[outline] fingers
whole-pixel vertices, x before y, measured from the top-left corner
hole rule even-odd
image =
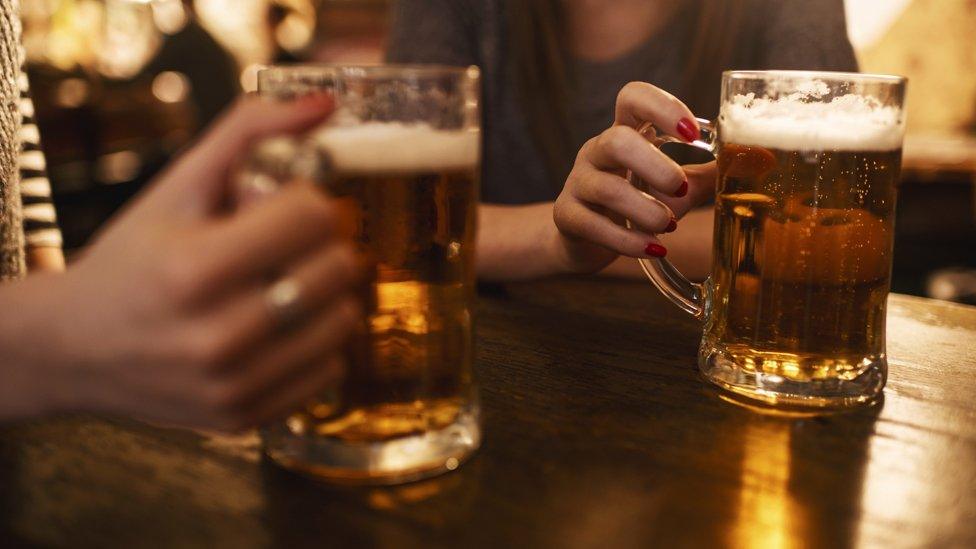
[[[306,403],[329,385],[338,381],[341,375],[339,351],[349,335],[361,325],[362,311],[358,303],[350,299],[343,299],[324,310],[318,317],[300,329],[273,342],[244,363],[240,369],[210,377],[200,392],[200,405],[194,407],[201,410],[222,428],[236,430],[253,426],[284,415]]]
[[[253,96],[240,99],[211,127],[186,160],[193,162],[199,161],[215,174],[225,171],[239,155],[260,139],[276,135],[301,133],[310,129],[324,120],[334,110],[334,100],[329,94],[307,96],[298,100],[289,102],[273,101]]]
[[[216,370],[207,363],[191,358],[163,379],[151,379],[136,375],[107,402],[112,402],[112,409],[121,411],[138,409],[144,417],[195,427],[208,427],[234,431],[253,426],[261,422],[294,409],[322,390],[327,384],[337,380],[342,371],[335,365],[341,347],[350,333],[362,324],[362,312],[358,302],[344,297],[322,309],[314,319],[292,333],[271,340],[251,358],[236,353],[228,355],[238,368],[222,371]],[[216,348],[214,337],[207,348]]]
[[[631,82],[623,87],[617,97],[615,113],[615,124],[637,128],[647,122],[653,123],[656,127],[674,137],[690,142],[697,140],[700,136],[700,129],[690,109],[674,96],[650,84],[642,82]]]
[[[578,202],[564,202],[554,212],[557,224],[565,234],[592,242],[619,254],[635,257],[662,257],[667,253],[658,239],[652,235],[620,226],[607,217],[595,212]]]
[[[188,338],[198,338],[203,366],[214,371],[243,367],[243,358],[281,337],[267,302],[268,285],[261,282],[226,300],[226,304],[193,324]],[[299,291],[300,315],[316,318],[323,314],[331,314],[337,303],[348,299],[359,285],[363,272],[362,266],[349,245],[335,245],[323,249],[304,260],[283,276],[294,282]],[[209,352],[205,349],[212,347],[219,348]]]
[[[690,174],[644,138],[636,129],[648,122],[671,135],[688,142],[696,140],[700,137],[699,129],[690,110],[680,101],[669,93],[647,83],[633,82],[621,89],[617,99],[615,124],[585,145],[578,160],[584,160],[597,170],[614,173],[621,175],[624,170],[630,171],[648,185],[655,197],[660,199],[679,216],[703,199],[704,190],[700,186],[694,189],[688,178]],[[638,216],[627,216],[646,230],[654,226],[645,226]]]
[[[590,205],[606,210],[631,221],[642,231],[648,233],[671,232],[676,222],[674,215],[664,203],[640,191],[622,177],[594,170],[589,170],[581,174],[574,188],[574,197]]]
[[[233,375],[240,405],[253,411],[263,407],[277,409],[281,405],[267,402],[277,400],[274,395],[284,392],[299,379],[316,375],[314,371],[340,355],[340,350],[351,334],[363,327],[362,308],[355,300],[345,299],[335,304],[302,329],[266,348],[256,355],[243,370]],[[303,404],[306,399],[314,395],[314,391],[304,399],[289,404],[291,409]],[[256,411],[256,416],[263,416],[267,413]]]
[[[292,262],[321,247],[336,236],[340,213],[321,191],[311,185],[295,183],[274,196],[234,216],[220,220],[211,225],[211,230],[201,233],[194,244],[197,254],[196,261],[200,266],[186,275],[207,291],[209,286],[230,281],[248,281],[254,277],[263,277],[285,271]]]
[[[687,185],[684,172],[680,166],[651,144],[634,129],[626,126],[613,126],[586,144],[584,156],[594,168],[605,171],[618,172],[628,169],[653,188],[667,195],[676,195],[684,193]]]
[[[345,298],[321,311],[315,318],[300,329],[277,340],[265,348],[257,352],[239,372],[231,375],[236,376],[243,400],[249,400],[272,388],[281,381],[290,377],[296,367],[317,362],[322,363],[337,352],[352,332],[362,327],[363,308],[355,299]]]
[[[241,98],[209,128],[202,139],[179,159],[159,178],[152,192],[156,200],[150,201],[156,210],[167,214],[202,215],[216,209],[224,203],[228,186],[228,172],[237,160],[246,153],[254,143],[261,139],[283,134],[296,134],[310,129],[323,121],[334,110],[334,102],[330,95],[313,95],[293,102],[276,102],[256,97]]]
[[[687,195],[679,198],[660,193],[654,193],[655,198],[666,204],[679,220],[691,210],[714,197],[716,190],[716,179],[717,175],[716,162],[713,161],[705,164],[686,165],[682,167],[689,183]]]
[[[322,93],[304,96],[294,101],[269,100],[261,97],[245,96],[238,100],[233,106],[213,127],[206,139],[215,142],[225,142],[230,145],[243,146],[259,137],[284,133],[292,133],[309,129],[318,123],[335,108],[334,98],[329,93]]]
[[[307,375],[296,378],[251,410],[245,421],[245,425],[260,425],[285,416],[308,403],[317,396],[322,395],[326,390],[340,382],[347,366],[341,358],[334,357],[323,363],[316,363],[308,369]]]

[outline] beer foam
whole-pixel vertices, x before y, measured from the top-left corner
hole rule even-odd
[[[338,172],[353,173],[409,173],[471,169],[477,166],[480,148],[479,132],[475,130],[439,130],[425,124],[406,124],[394,122],[369,122],[353,126],[325,126],[316,131],[313,136],[314,141],[330,155],[333,166]]]
[[[882,105],[873,98],[852,94],[837,97],[829,102],[806,102],[807,98],[814,94],[800,92],[775,99],[756,98],[754,94],[738,95],[722,106],[719,122],[721,138],[725,142],[769,148],[804,151],[838,150],[843,151],[891,151],[901,147],[904,129],[901,109]]]

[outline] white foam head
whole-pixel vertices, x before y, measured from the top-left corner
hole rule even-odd
[[[828,102],[808,101],[809,96],[818,94],[810,91],[802,91],[774,99],[756,98],[754,94],[738,95],[723,104],[719,119],[721,138],[725,142],[779,149],[805,151],[843,150],[850,151],[891,151],[901,147],[904,133],[904,124],[901,109],[881,105],[873,98],[852,94],[837,97]]]
[[[477,168],[480,146],[479,132],[475,130],[439,130],[425,124],[406,124],[395,122],[369,122],[358,125],[344,126],[325,126],[316,131],[312,139],[329,154],[334,168],[341,173],[367,173],[372,174],[393,173],[402,174],[473,169]]]

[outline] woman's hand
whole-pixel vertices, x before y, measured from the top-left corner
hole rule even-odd
[[[714,193],[714,163],[684,169],[651,144],[637,130],[643,123],[650,122],[663,131],[686,142],[699,139],[699,128],[691,111],[675,97],[649,84],[634,82],[625,86],[618,95],[614,125],[585,144],[580,151],[562,192],[554,205],[553,216],[558,232],[552,236],[550,249],[561,270],[572,272],[596,272],[607,266],[620,254],[632,257],[664,257],[668,251],[654,235],[674,231],[681,216]],[[651,194],[646,194],[632,186],[625,177],[628,169],[654,189]],[[624,219],[630,219],[636,228],[630,230],[624,226]]]
[[[241,101],[99,236],[65,275],[42,274],[7,288],[22,298],[24,319],[17,324],[23,343],[16,353],[16,367],[35,370],[33,386],[48,400],[47,409],[108,411],[191,426],[236,430],[285,415],[338,379],[343,368],[338,351],[348,334],[362,324],[362,309],[354,294],[359,270],[352,248],[336,236],[337,211],[320,189],[296,183],[261,203],[239,212],[228,211],[231,170],[256,140],[276,134],[300,132],[317,124],[332,110],[331,100],[319,98],[288,105],[251,99]],[[297,292],[298,300],[285,311],[274,309],[274,296],[288,298]]]

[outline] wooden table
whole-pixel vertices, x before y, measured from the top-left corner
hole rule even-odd
[[[253,437],[229,438],[151,427],[131,421],[70,417],[10,426],[0,429],[0,541],[66,546],[333,547],[648,547],[653,546],[976,547],[976,309],[893,295],[889,320],[890,379],[883,404],[849,413],[824,416],[774,416],[731,403],[701,381],[693,364],[701,326],[666,303],[648,285],[621,282],[566,280],[512,286],[483,294],[479,322],[479,360],[486,438],[481,452],[457,472],[433,480],[394,488],[341,489],[317,484],[262,461]]]

